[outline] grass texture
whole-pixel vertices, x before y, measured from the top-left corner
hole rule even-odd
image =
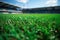
[[[0,14],[0,40],[60,40],[60,14]]]

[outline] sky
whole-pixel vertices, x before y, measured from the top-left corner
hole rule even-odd
[[[44,7],[55,6],[60,5],[60,0],[12,0],[14,1],[10,0],[11,1],[7,0],[2,0],[4,1],[8,3],[9,3],[19,6],[23,8],[31,8]]]
[[[24,7],[25,8],[30,8],[41,7],[45,7],[52,6],[56,6],[58,2],[57,0],[21,0],[23,1],[19,0],[17,0],[25,4]]]

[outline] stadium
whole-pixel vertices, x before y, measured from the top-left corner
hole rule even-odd
[[[25,13],[60,13],[60,6],[54,6],[52,7],[46,7],[38,8],[26,9],[21,10]]]
[[[60,6],[59,5],[55,6],[44,7],[36,8],[30,8],[24,9],[19,6],[16,5],[10,2],[9,4],[8,1],[6,2],[3,0],[1,1],[0,2],[1,6],[0,4],[0,12],[4,12],[15,13],[22,13],[20,12],[25,13],[60,13]],[[15,2],[15,1],[14,0],[14,2]],[[18,5],[18,2],[17,3]]]
[[[0,4],[0,12],[3,13],[3,12],[8,13],[20,13],[21,11],[21,7],[11,4],[10,4],[6,2],[1,1]]]
[[[56,0],[52,1],[54,0],[50,0],[46,2],[46,0],[42,1],[41,0],[39,1],[36,0],[32,1],[34,0],[29,1],[29,4],[26,0],[24,1],[25,0],[21,1],[23,0],[18,0],[18,2],[15,0],[11,1],[13,0],[8,1],[10,0],[0,0],[0,40],[60,40],[60,13],[59,15],[60,11],[60,6],[59,5],[57,6],[50,6],[48,7],[49,6],[45,7],[47,6],[41,7],[40,7],[41,6],[43,6],[41,5],[39,6],[40,5],[36,4],[38,5],[34,4],[37,3],[39,3],[40,4],[41,3],[40,2],[44,4],[45,6],[45,3],[43,2],[50,3],[48,2],[53,3],[50,5],[54,4],[53,5],[56,3]],[[22,8],[22,5],[25,7],[27,8]],[[27,3],[28,6],[26,6]],[[38,6],[38,7],[35,6]],[[32,8],[29,8],[30,7]]]

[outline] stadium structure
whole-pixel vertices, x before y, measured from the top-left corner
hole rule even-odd
[[[47,7],[37,8],[27,9],[23,9],[23,13],[60,13],[60,6],[55,6],[51,7]]]
[[[30,8],[26,9],[22,9],[21,7],[14,4],[13,3],[13,2],[18,3],[19,2],[17,2],[13,0],[14,1],[10,3],[8,1],[10,0],[6,1],[7,0],[3,1],[5,0],[0,0],[0,12],[4,12],[15,13],[22,13],[20,12],[27,13],[60,13],[60,6],[56,6],[44,7],[36,8],[32,8],[28,9]],[[12,0],[11,0],[11,1],[12,1]]]
[[[0,12],[3,13],[3,12],[6,13],[4,12],[13,13],[20,13],[21,11],[21,7],[15,5],[2,1],[0,1]]]

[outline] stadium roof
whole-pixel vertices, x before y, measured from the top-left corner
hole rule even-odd
[[[22,3],[18,2],[15,0],[0,0],[0,2],[1,2],[12,5],[20,7],[22,6]]]
[[[20,8],[20,7],[10,4],[4,3],[5,2],[0,2],[0,7],[12,7],[17,8],[15,7]]]

